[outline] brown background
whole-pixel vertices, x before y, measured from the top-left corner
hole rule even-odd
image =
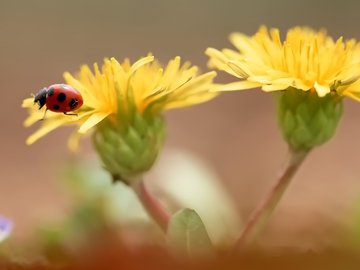
[[[206,57],[203,52],[209,46],[220,48],[230,46],[227,37],[233,30],[253,34],[261,24],[280,28],[283,32],[294,25],[308,25],[316,28],[326,27],[331,35],[360,38],[359,21],[360,1],[317,1],[311,0],[295,1],[267,0],[227,1],[184,0],[180,1],[96,1],[86,0],[40,1],[0,0],[0,89],[1,93],[0,120],[1,124],[0,143],[0,213],[11,217],[16,223],[16,235],[23,236],[38,224],[46,220],[56,219],[64,215],[67,202],[66,197],[55,180],[57,168],[72,158],[65,145],[70,130],[61,128],[29,148],[25,144],[25,138],[32,132],[21,125],[27,113],[20,108],[21,100],[42,87],[62,80],[62,74],[66,69],[74,73],[82,63],[100,62],[104,56],[114,56],[120,60],[129,56],[132,60],[151,52],[163,62],[176,55],[180,55],[206,70]],[[181,147],[195,152],[216,169],[230,193],[237,201],[240,213],[245,216],[269,186],[286,158],[286,146],[282,140],[276,126],[272,96],[256,90],[224,94],[207,104],[167,113],[169,128],[167,145]],[[345,113],[335,138],[324,146],[314,151],[300,172],[277,212],[265,238],[271,244],[289,245],[295,239],[299,245],[311,246],[332,243],[334,239],[328,232],[348,226],[349,211],[354,199],[360,196],[360,168],[359,164],[360,146],[360,104],[347,100]],[[89,143],[84,142],[82,154],[92,154]],[[217,81],[228,82],[231,78],[219,75]]]

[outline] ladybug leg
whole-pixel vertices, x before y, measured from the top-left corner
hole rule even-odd
[[[64,112],[65,115],[73,116],[77,116],[79,114],[74,113],[70,113]]]
[[[45,119],[46,112],[48,111],[47,107],[46,109],[43,116],[40,120],[41,121]]]

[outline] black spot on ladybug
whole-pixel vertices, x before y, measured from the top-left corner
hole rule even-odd
[[[78,100],[73,98],[73,99],[70,100],[69,104],[68,104],[71,109],[73,109],[77,106],[78,102]]]
[[[51,88],[47,90],[47,94],[48,96],[52,96],[54,93],[54,88]]]
[[[54,110],[59,110],[60,108],[61,107],[57,104],[54,104],[53,107]]]
[[[62,93],[59,93],[57,97],[57,101],[61,103],[65,101],[66,99],[66,94],[65,94],[61,92]]]

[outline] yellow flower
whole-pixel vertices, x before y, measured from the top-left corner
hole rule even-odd
[[[306,91],[316,92],[320,98],[332,92],[342,96],[348,96],[360,101],[360,44],[353,39],[345,41],[341,37],[335,41],[323,31],[317,31],[307,28],[296,27],[289,30],[284,41],[281,40],[278,28],[269,30],[265,27],[261,27],[253,37],[238,33],[233,33],[230,37],[231,42],[239,50],[224,49],[220,51],[209,47],[206,52],[210,59],[210,65],[237,77],[240,81],[224,85],[221,90],[239,90],[260,87],[265,91],[283,90],[290,87]]]
[[[217,90],[239,90],[260,87],[265,91],[276,91],[278,120],[283,136],[288,143],[292,151],[308,151],[328,141],[334,134],[342,115],[343,107],[343,96],[347,96],[360,101],[360,44],[353,39],[345,41],[341,38],[334,40],[323,31],[315,31],[309,28],[294,27],[288,31],[283,42],[277,29],[268,29],[263,26],[253,37],[238,33],[233,33],[229,38],[237,50],[225,49],[219,51],[209,47],[206,52],[210,59],[209,64],[240,79],[239,81],[223,85]]]
[[[113,120],[121,113],[124,121],[136,112],[142,115],[155,115],[160,113],[164,110],[186,106],[204,102],[214,97],[212,79],[216,76],[216,72],[209,72],[198,76],[198,68],[187,62],[181,65],[179,56],[172,59],[164,69],[151,55],[139,60],[132,65],[127,58],[121,65],[115,58],[105,59],[101,70],[95,62],[93,71],[86,65],[82,66],[78,75],[74,76],[67,72],[64,75],[66,83],[77,89],[82,95],[84,102],[83,106],[76,112],[77,116],[65,115],[48,111],[40,128],[27,139],[27,144],[31,144],[59,126],[75,124],[78,128],[74,138],[86,133],[105,119]],[[32,97],[24,100],[22,106],[29,109],[29,115],[25,122],[25,126],[31,126],[43,117],[45,108],[39,111]]]

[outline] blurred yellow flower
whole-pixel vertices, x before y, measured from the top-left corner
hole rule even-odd
[[[159,114],[164,110],[186,106],[204,102],[214,97],[212,79],[216,76],[216,72],[209,72],[198,76],[198,68],[187,62],[181,65],[179,56],[171,60],[164,69],[151,55],[139,60],[132,64],[127,59],[121,64],[115,58],[105,59],[101,70],[95,62],[93,71],[86,65],[82,66],[78,75],[74,76],[67,72],[64,75],[66,83],[77,89],[83,97],[84,105],[76,112],[77,116],[65,115],[48,111],[41,127],[26,140],[27,144],[31,144],[51,131],[60,126],[72,124],[78,125],[78,129],[73,138],[86,133],[106,118],[110,120],[115,119],[120,112],[125,119],[135,113],[154,115]],[[26,126],[31,126],[42,118],[45,109],[39,111],[32,97],[23,101],[22,107],[29,109],[29,115],[24,124]]]
[[[284,41],[281,40],[278,28],[269,30],[264,26],[252,37],[239,33],[231,33],[230,40],[238,51],[227,49],[220,51],[209,47],[205,53],[210,57],[210,66],[215,67],[241,79],[240,81],[224,85],[221,90],[239,90],[260,87],[265,91],[283,90],[290,87],[306,91],[310,90],[316,92],[320,98],[331,92],[335,92],[342,96],[348,96],[360,101],[360,44],[354,39],[343,41],[342,37],[335,41],[324,31],[315,31],[309,28],[296,27],[289,30]]]

